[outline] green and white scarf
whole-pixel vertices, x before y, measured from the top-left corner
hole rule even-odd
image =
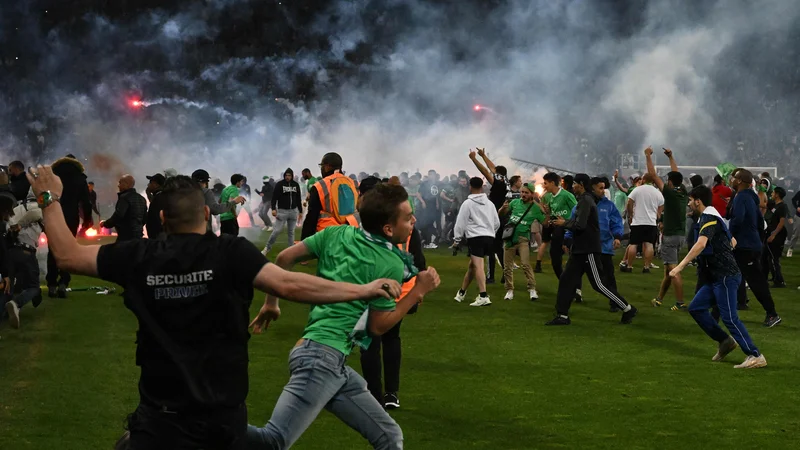
[[[402,260],[404,264],[403,283],[407,282],[417,275],[420,271],[414,266],[413,256],[409,253],[402,250],[382,236],[374,235],[360,228],[357,230],[370,242],[395,254]],[[368,333],[368,328],[369,308],[367,308],[357,322],[354,328],[349,335],[349,339],[352,345],[357,345],[363,349],[367,349],[371,342],[371,338]]]

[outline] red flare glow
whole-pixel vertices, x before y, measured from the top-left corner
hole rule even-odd
[[[474,111],[480,111],[482,109],[481,105],[476,105],[473,107]]]
[[[143,106],[143,102],[142,101],[137,99],[134,99],[130,101],[130,106],[133,108],[140,108]]]

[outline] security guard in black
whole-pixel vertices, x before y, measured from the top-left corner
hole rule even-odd
[[[206,416],[205,427],[190,423],[174,424],[189,433],[180,433],[181,445],[191,445],[194,433],[198,443],[220,440],[220,448],[232,448],[225,444],[239,440],[246,429],[246,410],[244,404],[248,391],[248,339],[249,308],[254,294],[253,279],[268,261],[253,245],[244,239],[225,235],[218,237],[212,234],[169,234],[166,240],[136,240],[102,246],[97,255],[98,271],[101,278],[121,285],[125,290],[125,305],[136,315],[138,322],[136,364],[142,368],[139,384],[140,406],[131,418],[129,426],[133,436],[135,427],[164,421],[164,412]],[[172,434],[163,422],[158,430],[147,430],[161,437],[158,448],[164,448],[163,436]],[[157,413],[159,420],[146,420]]]

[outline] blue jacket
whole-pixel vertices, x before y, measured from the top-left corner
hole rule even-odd
[[[615,254],[613,243],[615,239],[622,239],[624,231],[623,221],[620,213],[613,202],[605,197],[602,197],[597,204],[602,249],[602,253],[611,255]],[[572,239],[572,233],[568,229],[565,233],[565,240]],[[575,214],[576,207],[573,207],[572,214]]]
[[[763,230],[764,220],[759,207],[759,199],[756,193],[750,189],[746,189],[734,195],[733,202],[729,218],[729,228],[730,232],[737,241],[737,249],[757,251],[761,251],[762,247],[761,233]]]

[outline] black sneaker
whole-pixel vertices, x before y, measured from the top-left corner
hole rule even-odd
[[[772,288],[786,288],[786,284],[784,283],[774,283],[772,286]]]
[[[580,290],[576,290],[576,292],[574,298],[574,302],[577,303],[582,303],[583,301],[582,297],[582,293]]]
[[[387,409],[396,409],[400,407],[399,397],[398,397],[397,393],[386,393],[384,396],[384,407]]]
[[[627,266],[620,266],[619,268],[621,272],[628,273],[632,273],[633,271],[633,269],[629,266],[625,265]]]
[[[66,299],[67,297],[67,293],[66,286],[64,285],[59,285],[57,289],[57,297],[62,299]]]
[[[486,279],[486,284],[493,284],[495,283],[495,279],[492,277],[490,277]]]
[[[41,289],[32,299],[31,301],[34,308],[36,308],[41,304],[43,299],[42,296]]]
[[[56,298],[57,296],[57,287],[55,286],[48,286],[48,297],[51,298]]]
[[[647,274],[651,273],[651,272],[650,268],[643,268],[642,272],[643,274]]]
[[[631,305],[631,309],[628,311],[623,313],[622,316],[620,323],[623,324],[628,324],[632,323],[633,318],[637,315],[638,311],[637,308]]]
[[[558,315],[550,321],[545,324],[546,325],[550,326],[551,325],[570,325],[572,321],[568,318],[570,317],[565,318],[559,315]]]
[[[774,316],[767,316],[763,324],[764,328],[765,327],[771,328],[779,324],[782,320],[780,316],[776,315]]]
[[[542,269],[541,264],[537,263],[534,269],[534,273],[542,273]]]
[[[737,310],[741,311],[744,310],[748,310],[750,309],[748,305],[747,304],[737,305]]]
[[[609,308],[609,312],[611,313],[615,313],[621,311],[617,304],[610,304]]]

